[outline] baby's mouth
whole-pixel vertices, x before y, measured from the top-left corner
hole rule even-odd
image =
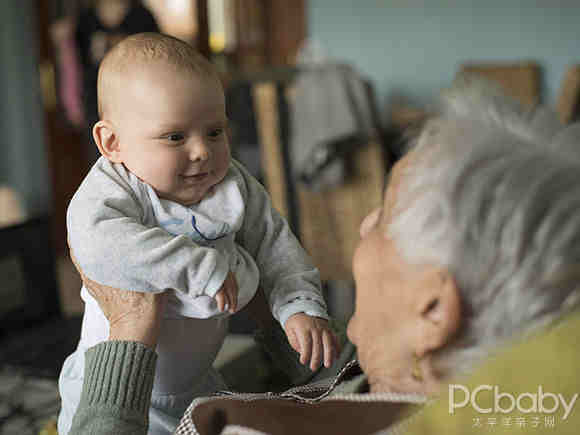
[[[186,174],[182,175],[182,178],[187,181],[195,182],[199,182],[204,180],[209,176],[209,172],[199,172],[201,173],[190,174]]]

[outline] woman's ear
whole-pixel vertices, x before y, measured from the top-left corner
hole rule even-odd
[[[415,351],[419,358],[446,345],[461,326],[461,308],[460,293],[455,280],[448,271],[433,267],[426,275],[422,283],[422,290],[419,294],[416,307],[418,330],[418,338]]]
[[[93,126],[93,137],[98,148],[101,154],[110,161],[114,163],[122,163],[123,161],[120,150],[118,134],[115,131],[112,124],[108,121],[100,120]]]

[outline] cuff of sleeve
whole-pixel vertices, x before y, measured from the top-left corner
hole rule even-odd
[[[146,414],[149,408],[157,357],[156,352],[141,343],[118,341],[106,341],[88,349],[85,354],[85,376],[81,401],[91,406],[108,406]]]
[[[226,278],[229,271],[229,264],[224,256],[220,255],[216,257],[218,260],[214,270],[210,276],[205,287],[204,294],[213,298],[223,284]]]
[[[288,318],[295,314],[302,312],[313,317],[319,317],[327,320],[331,320],[325,308],[315,301],[306,299],[297,299],[280,307],[278,311],[278,319],[280,324],[283,328]]]

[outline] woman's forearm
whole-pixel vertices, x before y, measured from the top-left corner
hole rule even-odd
[[[74,417],[69,434],[146,434],[148,426],[148,414],[157,357],[155,351],[141,343],[130,341],[106,341],[87,350],[85,354],[85,377],[80,402]]]

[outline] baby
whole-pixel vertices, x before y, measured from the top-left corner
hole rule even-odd
[[[69,244],[78,267],[87,279],[107,286],[145,292],[169,292],[167,305],[157,350],[158,359],[149,418],[151,434],[171,433],[193,398],[226,388],[212,365],[227,332],[228,315],[246,306],[254,316],[253,307],[264,289],[273,317],[282,325],[291,345],[300,355],[300,362],[316,369],[322,358],[329,367],[337,352],[335,337],[328,327],[326,306],[320,290],[319,274],[283,219],[273,208],[263,187],[237,162],[230,158],[223,88],[211,65],[184,42],[161,34],[147,33],[130,36],[112,49],[101,63],[98,82],[99,120],[93,127],[93,136],[102,156],[92,168],[70,202],[67,219]],[[81,338],[77,349],[64,363],[59,382],[62,404],[58,425],[60,435],[68,432],[82,389],[85,350],[109,337],[109,324],[88,289],[84,285],[81,292],[85,307]]]

